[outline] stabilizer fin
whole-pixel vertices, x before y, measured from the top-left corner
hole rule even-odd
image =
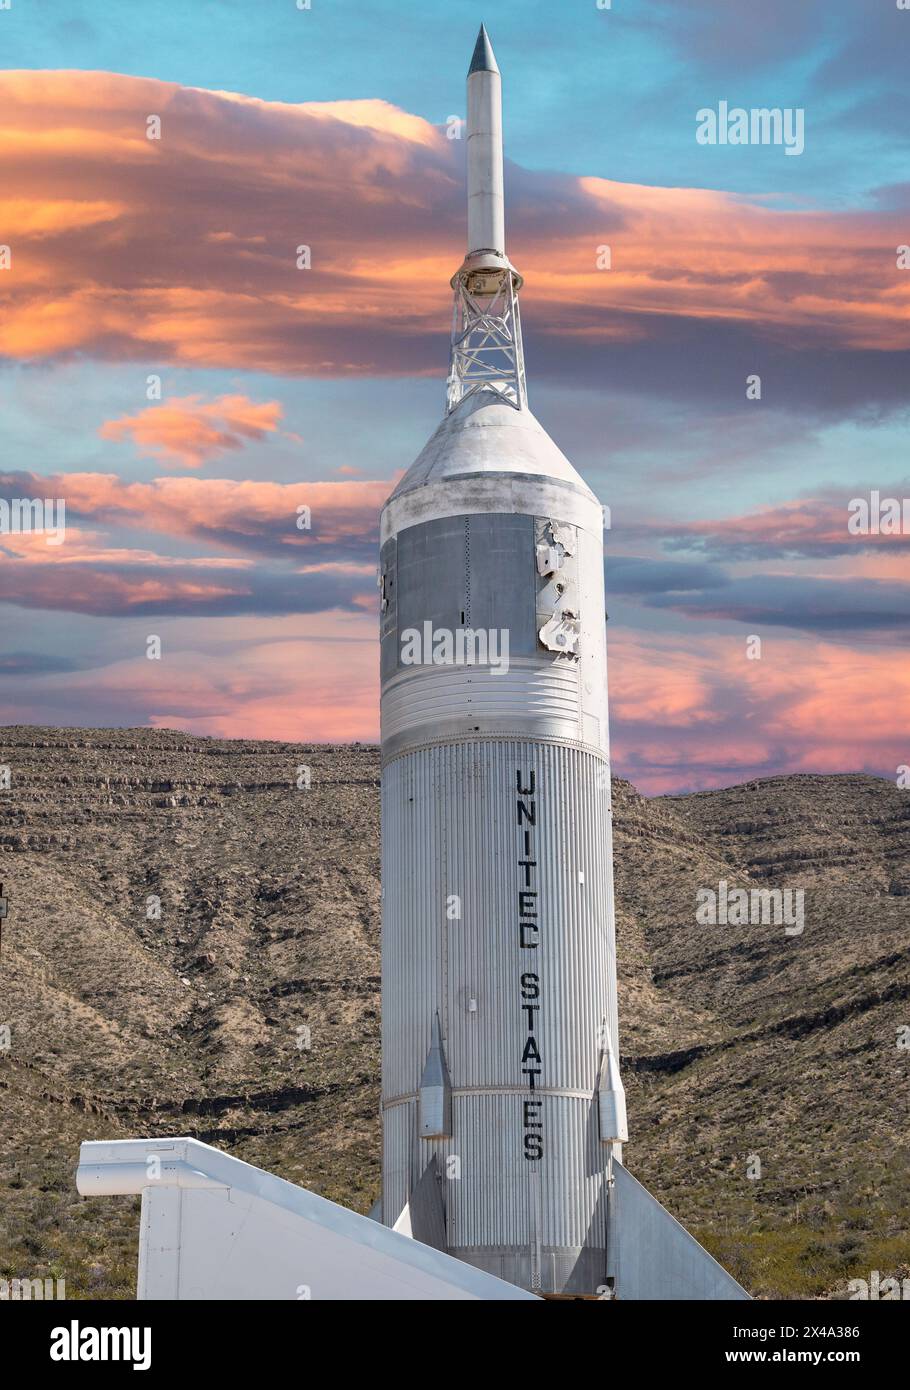
[[[434,1154],[394,1225],[393,1230],[447,1253],[447,1238],[445,1214],[437,1163]]]
[[[619,1161],[613,1161],[613,1173],[615,1185],[611,1210],[610,1265],[615,1281],[616,1297],[621,1300],[748,1300],[751,1296],[637,1180]]]

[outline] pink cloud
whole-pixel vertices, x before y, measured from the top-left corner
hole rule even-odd
[[[227,576],[221,582],[179,573],[149,573],[149,565],[131,558],[126,562],[106,563],[102,566],[89,563],[66,565],[57,561],[44,565],[14,566],[5,571],[4,600],[34,609],[52,609],[58,612],[111,616],[128,616],[132,612],[160,612],[166,608],[190,614],[195,607],[204,612],[219,604],[226,606],[249,594],[249,586]]]
[[[139,453],[179,467],[196,468],[228,451],[240,449],[247,440],[260,440],[276,430],[284,412],[279,401],[256,403],[244,395],[223,395],[206,403],[199,395],[172,398],[166,402],[152,406],[134,415],[104,422],[98,431],[102,438],[114,440],[132,439]]]
[[[48,565],[63,566],[76,564],[115,565],[143,565],[164,568],[196,568],[213,570],[221,568],[240,570],[251,567],[255,561],[231,556],[176,557],[140,548],[124,548],[109,544],[105,534],[67,524],[62,544],[49,549],[46,536],[40,532],[10,534],[2,533],[0,544],[8,555],[28,565]],[[12,571],[6,569],[7,579]]]
[[[708,551],[720,557],[731,559],[744,555],[767,559],[784,556],[826,557],[869,550],[892,552],[910,547],[910,537],[902,534],[854,533],[848,530],[849,502],[856,496],[869,498],[868,486],[865,491],[845,489],[841,498],[835,499],[830,496],[794,499],[738,516],[698,520],[686,523],[643,525],[629,529],[630,534],[663,538],[672,545]],[[898,486],[893,489],[880,488],[882,496],[902,496],[906,488]]]
[[[98,670],[69,672],[59,679],[71,711],[113,702],[124,711],[127,722],[143,726],[180,728],[213,736],[276,739],[294,742],[372,740],[378,737],[378,669],[375,615],[339,613],[209,620],[202,635],[196,623],[179,619],[152,629],[163,638],[162,661],[148,662],[134,634],[128,643],[137,651]],[[36,684],[40,692],[38,709],[52,712],[54,677],[43,677]]]
[[[761,660],[746,660],[745,638],[650,635],[647,641],[621,630],[610,644],[610,683],[614,765],[648,794],[723,786],[756,777],[796,771],[866,771],[893,777],[899,764],[910,764],[910,745],[902,731],[910,729],[910,664],[900,661],[892,648],[856,650],[848,645],[780,634],[764,639]]]
[[[0,486],[19,496],[64,498],[68,516],[86,517],[97,523],[123,525],[244,548],[251,547],[278,553],[284,547],[371,545],[377,533],[379,512],[394,483],[387,480],[364,480],[286,483],[267,481],[165,477],[145,482],[125,482],[113,473],[74,473],[46,476],[20,473],[0,475]]]
[[[621,629],[612,634],[609,659],[614,770],[648,794],[722,786],[786,772],[836,772],[864,770],[894,779],[898,765],[910,764],[910,668],[890,650],[856,650],[829,641],[768,637],[761,661],[747,661],[742,638],[683,638],[651,633],[647,640]],[[96,710],[118,709],[120,723],[174,727],[224,737],[317,741],[378,739],[378,668],[375,613],[352,610],[282,616],[211,617],[202,625],[190,618],[172,617],[149,629],[163,635],[166,656],[160,664],[145,661],[135,630],[126,630],[118,646],[131,654],[95,669],[38,676],[20,689],[28,693],[28,719],[92,724]],[[6,722],[25,709],[6,680],[2,716]]]

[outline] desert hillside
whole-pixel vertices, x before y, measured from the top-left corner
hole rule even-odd
[[[0,954],[0,1026],[8,1025],[10,1046],[0,1051],[0,1277],[55,1275],[77,1296],[130,1296],[135,1278],[135,1200],[81,1200],[72,1182],[80,1139],[151,1134],[191,1134],[365,1212],[379,1183],[379,750],[370,746],[311,746],[202,739],[170,731],[0,729],[0,763],[11,767],[11,789],[0,792],[0,876],[9,905]],[[900,1029],[910,1027],[910,792],[868,775],[771,778],[711,793],[644,800],[627,782],[614,783],[622,1057],[631,1114],[626,1163],[754,1293],[773,1296],[838,1296],[850,1277],[910,1273],[910,1051],[898,1047]],[[799,935],[771,925],[701,925],[695,920],[696,892],[724,880],[732,887],[804,889],[806,924]]]

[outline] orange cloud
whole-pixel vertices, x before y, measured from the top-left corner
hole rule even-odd
[[[241,448],[246,440],[259,439],[276,430],[284,410],[278,401],[256,403],[243,395],[224,395],[206,403],[198,394],[170,399],[165,403],[147,408],[135,415],[105,422],[98,430],[102,438],[116,440],[131,438],[140,453],[184,467],[195,468],[225,452]]]
[[[607,215],[622,217],[622,229],[612,241],[612,272],[603,275],[611,304],[642,315],[662,313],[764,326],[765,330],[806,335],[823,328],[838,345],[864,349],[906,349],[910,344],[910,286],[907,275],[897,269],[897,219],[880,214],[777,209],[771,201],[700,189],[648,187],[585,177],[579,183]],[[580,289],[591,289],[589,247],[582,262],[570,244],[566,273],[560,276],[560,294],[574,278]]]
[[[291,105],[108,73],[11,72],[0,75],[6,170],[0,220],[13,263],[3,280],[9,297],[0,329],[0,353],[29,360],[80,351],[103,357],[329,376],[438,371],[438,357],[427,354],[447,314],[448,278],[460,260],[464,219],[463,148],[419,118],[376,100]],[[905,235],[885,212],[807,212],[709,190],[665,189],[513,170],[513,253],[544,316],[546,336],[585,344],[650,337],[665,317],[721,321],[776,337],[790,346],[897,349],[910,345],[910,276],[896,270],[895,249]],[[161,140],[146,139],[146,119],[152,112],[162,118]],[[612,270],[597,269],[598,245],[611,245]],[[311,269],[297,269],[300,246],[310,247]]]

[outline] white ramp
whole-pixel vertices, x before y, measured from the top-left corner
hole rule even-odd
[[[747,1300],[751,1296],[617,1160],[613,1166],[615,1189],[612,1207],[613,1216],[612,1267],[615,1271],[617,1297],[621,1300]]]
[[[78,1191],[87,1197],[142,1193],[138,1299],[179,1300],[271,1299],[276,1300],[506,1300],[535,1298],[532,1294],[192,1138],[83,1142],[76,1178]]]

